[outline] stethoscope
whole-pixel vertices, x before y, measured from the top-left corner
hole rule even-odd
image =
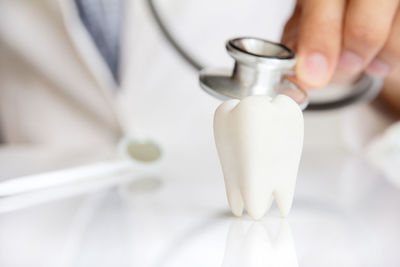
[[[272,97],[278,94],[284,94],[293,98],[303,110],[311,111],[330,110],[344,107],[359,102],[370,102],[378,95],[382,87],[383,81],[381,78],[372,77],[364,73],[351,85],[346,95],[339,98],[325,101],[310,101],[306,91],[300,88],[286,78],[294,75],[293,67],[295,66],[296,58],[294,51],[281,44],[253,37],[243,37],[231,39],[226,42],[226,48],[229,54],[234,60],[234,64],[233,68],[222,68],[204,67],[179,44],[163,22],[154,2],[154,0],[148,0],[148,4],[152,15],[156,22],[162,34],[167,41],[186,62],[195,70],[199,72],[200,87],[206,92],[215,97],[221,100],[236,99],[241,99],[250,95],[267,95]]]

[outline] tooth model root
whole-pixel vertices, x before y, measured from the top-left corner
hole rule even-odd
[[[259,195],[255,194],[248,197],[245,201],[246,205],[246,209],[249,215],[256,220],[261,219],[270,208],[272,204],[272,197],[270,192],[269,194]]]
[[[230,208],[231,208],[232,212],[234,215],[239,217],[242,215],[244,206],[243,200],[240,191],[237,189],[227,189],[227,196]]]

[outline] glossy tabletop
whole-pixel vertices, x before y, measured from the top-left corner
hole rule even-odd
[[[253,221],[248,217],[234,218],[227,207],[222,176],[215,155],[207,156],[203,153],[193,153],[183,150],[170,151],[165,157],[165,166],[161,174],[118,181],[110,187],[95,183],[89,186],[54,189],[40,192],[41,201],[34,205],[28,204],[19,205],[26,196],[0,200],[0,206],[3,210],[0,216],[0,266],[176,266],[387,266],[398,266],[400,262],[400,190],[378,174],[362,159],[339,150],[323,150],[309,149],[304,151],[297,187],[293,209],[288,219],[281,219],[275,205],[267,216],[259,221]]]

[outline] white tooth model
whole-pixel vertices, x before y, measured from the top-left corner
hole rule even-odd
[[[273,196],[279,207],[282,216],[286,218],[291,208],[299,163],[303,144],[304,125],[302,112],[295,101],[284,95],[278,95],[273,99],[267,96],[250,96],[240,100],[229,100],[220,105],[215,113],[214,122],[214,136],[224,176],[227,196],[229,204],[234,215],[241,216],[245,205],[249,215],[256,220],[262,218],[270,208]]]

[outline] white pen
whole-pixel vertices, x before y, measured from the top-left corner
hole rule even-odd
[[[16,178],[8,179],[0,183],[0,197],[6,197],[29,192],[60,186],[91,181],[104,178],[107,175],[116,175],[133,168],[132,161],[128,160],[117,160],[119,161],[97,163],[89,165],[67,169],[48,172],[39,174],[23,176]]]

